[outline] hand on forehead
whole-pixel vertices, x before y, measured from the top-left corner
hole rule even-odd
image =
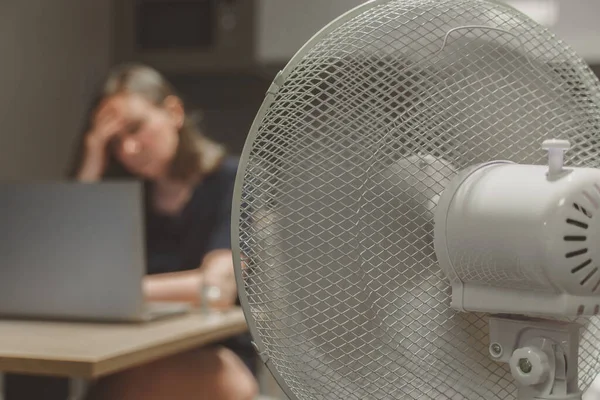
[[[99,119],[110,117],[124,117],[126,113],[127,103],[122,95],[115,96],[111,96],[103,100],[99,105],[97,109],[96,116]]]

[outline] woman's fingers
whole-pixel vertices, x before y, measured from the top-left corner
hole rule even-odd
[[[101,145],[105,145],[112,137],[116,135],[122,130],[123,126],[122,120],[115,118],[110,119],[106,119],[99,122],[90,133],[93,142]]]
[[[109,120],[102,126],[101,131],[102,129],[102,134],[105,138],[109,138],[118,133],[123,128],[123,124],[122,120],[118,119],[112,119],[110,120]]]

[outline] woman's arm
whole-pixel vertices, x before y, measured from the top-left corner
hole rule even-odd
[[[75,177],[77,180],[85,182],[93,182],[101,179],[106,166],[107,156],[107,146],[109,142],[123,127],[123,121],[115,115],[115,110],[109,108],[105,105],[100,107],[95,116],[92,129],[86,134],[84,140],[82,164],[79,167]]]
[[[145,276],[143,282],[143,289],[146,299],[150,301],[179,301],[192,303],[198,305],[200,302],[199,292],[203,279],[199,269],[185,271],[159,274]]]
[[[87,182],[94,182],[101,179],[106,163],[106,156],[104,152],[103,144],[86,145],[84,152],[83,162],[79,169],[75,178],[80,181]]]
[[[210,303],[211,308],[223,309],[231,306],[235,303],[237,291],[231,250],[221,249],[208,252],[199,268],[187,271],[151,275],[144,277],[144,292],[147,299],[157,301],[179,301],[188,302],[199,306],[201,302],[200,294],[202,286],[217,286],[220,291],[220,298]]]

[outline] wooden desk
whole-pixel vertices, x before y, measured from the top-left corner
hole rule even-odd
[[[10,320],[0,320],[0,372],[8,372],[69,377],[90,380],[160,358],[224,339],[248,330],[241,308],[236,308],[227,312],[203,314],[199,311],[194,311],[188,315],[172,317],[161,320],[144,323],[119,323],[115,324],[76,322],[53,322]],[[70,398],[80,398],[76,394]]]

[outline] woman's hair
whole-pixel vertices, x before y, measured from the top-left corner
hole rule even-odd
[[[167,97],[173,95],[178,97],[174,89],[160,73],[151,67],[139,64],[125,64],[113,68],[104,82],[92,105],[85,122],[85,128],[79,140],[69,174],[72,178],[76,175],[83,161],[85,137],[91,126],[95,112],[102,101],[110,96],[122,93],[130,93],[140,95],[157,106],[161,106]],[[219,166],[225,155],[225,151],[223,147],[204,136],[197,127],[197,123],[187,112],[179,132],[178,146],[169,173],[170,178],[183,181],[197,180],[209,174]],[[124,178],[132,176],[109,151],[108,162],[104,175],[105,178]]]

